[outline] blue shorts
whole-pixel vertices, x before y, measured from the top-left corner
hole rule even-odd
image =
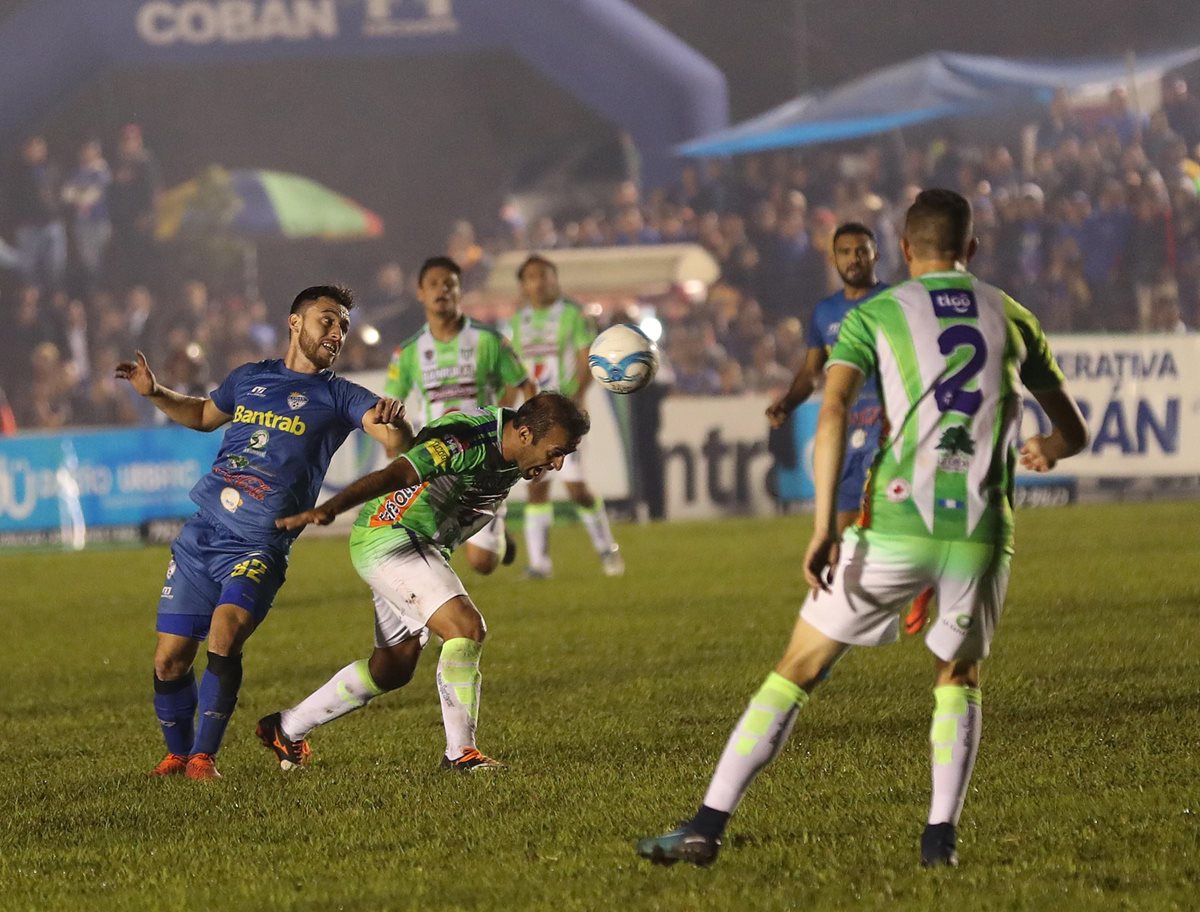
[[[266,617],[277,591],[284,582],[288,558],[287,549],[274,545],[258,545],[237,537],[218,521],[198,513],[186,523],[173,544],[159,603],[156,630],[201,641],[207,637],[214,609],[220,604],[232,604],[248,611],[257,625]]]
[[[867,478],[876,450],[872,446],[859,449],[849,450],[846,454],[842,475],[838,486],[837,505],[837,512],[860,512]]]

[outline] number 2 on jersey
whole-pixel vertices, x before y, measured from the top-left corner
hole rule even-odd
[[[949,356],[960,347],[968,347],[972,350],[970,358],[964,365],[936,385],[934,393],[938,409],[943,412],[952,411],[972,417],[982,404],[983,394],[977,390],[966,390],[962,388],[980,373],[986,362],[987,348],[984,336],[976,327],[965,324],[956,324],[948,327],[938,336],[939,349],[943,355]]]

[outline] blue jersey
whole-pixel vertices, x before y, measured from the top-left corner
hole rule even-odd
[[[842,290],[819,301],[815,307],[808,331],[807,340],[808,347],[821,347],[828,354],[837,341],[842,321],[851,310],[887,288],[888,284],[879,282],[867,296],[856,300],[848,300]],[[877,448],[882,422],[882,409],[875,381],[871,379],[864,384],[849,416],[847,442],[849,451],[860,450],[868,448],[873,451]]]
[[[210,396],[217,408],[232,416],[212,470],[191,489],[191,500],[238,537],[248,541],[289,542],[297,533],[276,529],[274,520],[314,507],[332,455],[352,431],[361,427],[363,417],[379,396],[326,370],[311,375],[289,370],[280,359],[242,365],[233,371]]]

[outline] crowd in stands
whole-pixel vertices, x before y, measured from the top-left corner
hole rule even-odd
[[[1121,88],[1111,91],[1106,110],[1080,117],[1060,95],[1025,141],[995,146],[941,138],[917,144],[893,138],[844,148],[823,147],[685,164],[675,185],[648,189],[629,179],[596,211],[524,220],[509,206],[480,237],[468,221],[454,224],[444,249],[464,267],[464,285],[471,294],[484,283],[493,256],[509,248],[552,252],[564,248],[698,242],[720,263],[721,277],[700,301],[677,297],[658,302],[675,395],[776,391],[787,384],[803,357],[806,322],[815,302],[840,286],[828,254],[835,226],[849,220],[869,225],[878,238],[880,279],[894,281],[904,277],[898,241],[904,209],[922,186],[952,186],[973,202],[981,248],[971,270],[1031,307],[1048,331],[1184,332],[1200,323],[1200,102],[1179,79],[1166,79],[1162,106],[1146,117],[1136,112]],[[137,124],[121,130],[110,162],[100,141],[85,142],[71,171],[59,171],[44,138],[30,138],[2,188],[0,264],[21,278],[0,303],[9,329],[9,355],[0,362],[0,431],[162,421],[160,414],[112,378],[112,365],[138,347],[159,367],[161,381],[185,392],[203,393],[241,362],[279,355],[285,326],[262,301],[211,293],[203,281],[155,274],[154,205],[162,186],[158,166]],[[381,265],[373,286],[362,290],[356,322],[378,330],[373,338],[354,334],[338,365],[341,370],[381,367],[395,343],[417,329],[423,318],[401,263]]]

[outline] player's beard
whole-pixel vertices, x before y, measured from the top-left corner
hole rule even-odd
[[[859,268],[855,267],[857,275],[837,269],[840,278],[847,287],[858,289],[868,289],[874,286],[875,282],[872,280],[870,268]]]
[[[323,347],[320,341],[307,333],[306,329],[302,326],[299,337],[298,343],[301,351],[310,362],[322,369],[331,367],[337,356]]]

